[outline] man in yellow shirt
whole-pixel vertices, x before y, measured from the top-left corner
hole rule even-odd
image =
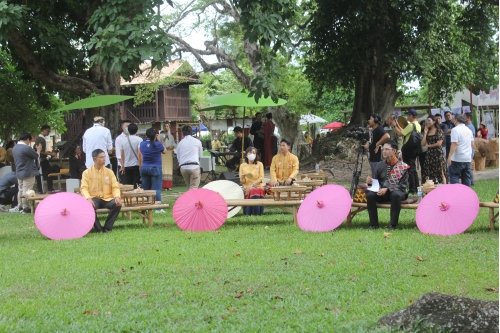
[[[296,156],[289,152],[291,144],[288,140],[282,139],[280,143],[280,152],[273,157],[272,162],[270,168],[271,182],[272,186],[276,186],[283,185],[287,186],[292,184],[293,181],[296,177],[299,171],[299,162],[297,156]]]
[[[112,170],[104,167],[106,160],[106,156],[104,151],[100,149],[95,149],[92,153],[94,164],[82,173],[82,181],[80,190],[82,195],[92,204],[95,210],[102,208],[106,208],[110,210],[103,229],[98,219],[97,212],[95,216],[94,229],[98,232],[111,232],[115,221],[121,209],[121,205],[120,190],[118,182]]]

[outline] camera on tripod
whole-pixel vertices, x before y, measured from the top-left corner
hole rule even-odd
[[[345,137],[352,138],[353,138],[360,142],[361,145],[365,145],[369,138],[369,133],[365,132],[365,127],[359,126],[355,126],[350,128],[349,128],[345,134]]]

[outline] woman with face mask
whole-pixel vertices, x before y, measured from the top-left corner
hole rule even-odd
[[[262,163],[256,160],[257,152],[256,148],[252,147],[248,147],[245,151],[245,163],[242,163],[239,168],[239,174],[240,180],[244,188],[245,198],[248,199],[261,199],[265,197],[264,187],[265,185],[263,181],[264,177],[264,167]],[[261,215],[264,210],[264,206],[258,206],[256,207],[245,207],[244,211],[246,215]]]

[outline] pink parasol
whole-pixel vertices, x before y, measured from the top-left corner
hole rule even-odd
[[[338,185],[330,184],[318,188],[312,192],[305,198],[298,211],[298,224],[301,229],[305,231],[323,232],[332,230],[338,227],[346,218],[351,208],[352,201],[349,192],[343,187]]]
[[[90,202],[81,196],[77,194],[66,192],[61,192],[47,197],[41,201],[36,210],[34,216],[36,225],[40,232],[47,237],[54,240],[69,239],[79,238],[84,236],[92,229],[95,219],[95,212]]]
[[[474,190],[464,185],[458,184],[451,184],[438,187],[434,189],[425,196],[419,204],[416,213],[416,222],[420,232],[445,236],[459,234],[465,231],[471,225],[478,214],[479,210],[479,200]]]
[[[217,230],[226,220],[228,213],[228,207],[223,197],[218,193],[211,190],[201,188],[187,191],[176,200],[172,212],[174,220],[182,230],[199,231]]]

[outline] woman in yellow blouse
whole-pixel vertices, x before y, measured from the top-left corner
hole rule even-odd
[[[246,163],[242,163],[239,168],[239,174],[240,180],[243,185],[246,199],[257,199],[264,198],[265,194],[264,189],[264,167],[262,163],[256,160],[257,152],[256,148],[252,147],[248,147],[245,151],[245,159]],[[264,210],[264,206],[258,206],[256,207],[245,207],[244,211],[246,215],[261,215]]]

